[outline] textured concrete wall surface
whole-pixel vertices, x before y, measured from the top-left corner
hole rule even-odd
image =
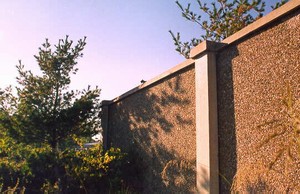
[[[300,145],[299,133],[295,130],[299,125],[300,109],[299,103],[300,91],[300,15],[298,10],[265,27],[261,30],[228,46],[217,54],[217,63],[219,127],[219,158],[221,190],[225,192],[229,190],[231,186],[228,181],[238,190],[244,192],[291,192],[300,191],[300,155],[297,151]]]
[[[202,42],[191,53],[192,58],[151,80],[111,101],[104,101],[103,106],[102,127],[104,131],[104,145],[118,147],[127,152],[134,158],[133,165],[138,168],[133,174],[132,185],[144,193],[196,193],[196,181],[202,183],[201,178],[206,177],[203,188],[207,191],[213,191],[223,193],[228,193],[232,190],[244,193],[291,193],[300,192],[300,29],[300,3],[296,0],[291,1],[226,39],[221,43],[216,43],[209,41]],[[210,165],[206,167],[210,172],[215,171],[216,176],[196,170],[196,162],[202,165],[201,158]],[[205,106],[202,99],[206,100],[209,106]],[[220,185],[217,190],[211,189],[216,185]],[[202,145],[200,140],[208,143]]]
[[[163,79],[156,83],[141,90],[119,101],[113,103],[109,105],[109,119],[108,144],[112,146],[119,147],[135,156],[140,166],[140,182],[136,183],[144,193],[169,193],[182,192],[186,193],[195,191],[196,182],[195,177],[196,143],[195,120],[195,79],[194,64],[170,76]]]

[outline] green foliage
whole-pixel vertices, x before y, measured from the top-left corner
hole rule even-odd
[[[121,169],[124,164],[125,160],[124,161],[125,154],[122,153],[120,149],[111,148],[105,152],[103,151],[101,146],[99,145],[89,149],[69,150],[63,154],[63,163],[66,170],[66,174],[70,177],[72,177],[73,181],[79,185],[83,189],[86,191],[94,191],[101,192],[108,191],[109,187],[107,186],[113,185],[115,191],[121,187]]]
[[[181,11],[182,15],[185,19],[198,25],[205,33],[199,37],[194,38],[187,42],[182,42],[180,37],[180,33],[175,34],[171,31],[169,31],[173,39],[176,49],[174,49],[186,58],[189,58],[189,54],[191,49],[203,41],[206,40],[216,41],[219,42],[250,24],[263,16],[265,6],[265,2],[258,0],[230,0],[232,1],[224,0],[217,0],[214,2],[212,2],[209,7],[205,2],[204,4],[201,0],[197,0],[198,8],[200,9],[200,13],[195,13],[191,8],[190,2],[185,8],[178,0],[176,3]],[[281,2],[276,4],[273,8],[274,9],[284,4],[288,0],[282,0]]]
[[[21,85],[17,89],[18,94],[12,107],[13,113],[8,119],[4,121],[11,134],[19,141],[29,143],[46,143],[50,145],[54,151],[64,144],[71,134],[81,136],[90,136],[96,134],[99,127],[99,95],[100,91],[98,88],[91,90],[89,86],[87,90],[79,91],[68,90],[71,81],[70,76],[78,71],[76,67],[78,57],[83,56],[82,51],[85,45],[85,38],[78,41],[78,44],[72,47],[73,42],[66,37],[65,41],[60,39],[58,45],[54,45],[55,49],[53,52],[48,39],[39,50],[39,55],[35,56],[42,73],[41,76],[35,75],[30,71],[24,69],[24,65],[20,62],[17,68],[19,73],[18,82]]]
[[[1,188],[0,192],[9,191],[20,191],[25,189],[30,193],[38,193],[42,192],[47,193],[63,192],[76,193],[79,191],[86,193],[95,193],[111,191],[116,191],[122,188],[122,169],[126,162],[126,155],[121,152],[120,149],[112,148],[105,152],[100,145],[94,147],[89,149],[69,149],[61,153],[58,160],[61,175],[62,188],[59,188],[58,182],[54,180],[55,176],[53,171],[54,159],[55,159],[51,151],[50,147],[38,148],[27,146],[13,146],[8,149],[6,145],[1,144],[0,149],[5,151],[6,155],[4,157],[4,151],[1,152],[0,163],[0,184]]]
[[[78,91],[70,90],[71,75],[79,71],[76,67],[78,58],[83,56],[82,52],[86,44],[85,39],[79,40],[77,44],[73,46],[73,41],[68,40],[68,35],[64,40],[60,40],[53,48],[47,40],[39,49],[39,53],[35,56],[41,71],[41,75],[34,75],[30,70],[26,70],[21,61],[17,67],[19,74],[17,78],[19,85],[16,96],[10,87],[0,91],[0,191],[5,193],[24,192],[25,187],[27,193],[76,193],[80,192],[91,193],[105,192],[111,189],[112,184],[116,189],[121,188],[121,168],[125,161],[125,155],[118,149],[111,148],[107,151],[103,151],[100,145],[89,149],[82,149],[82,143],[99,132],[100,123],[99,116],[100,108],[99,97],[100,91],[97,87],[92,90],[89,86],[86,90]]]
[[[45,172],[47,172],[47,168],[45,166],[49,161],[46,159],[42,160],[44,156],[44,153],[50,150],[49,147],[45,146],[41,148],[34,147],[30,145],[27,145],[22,143],[18,143],[13,139],[6,134],[2,127],[1,129],[0,134],[1,137],[0,142],[0,183],[2,188],[9,191],[13,188],[21,190],[24,185],[32,185],[34,180],[43,176],[39,176],[39,174],[45,175]],[[48,169],[49,171],[52,169]]]

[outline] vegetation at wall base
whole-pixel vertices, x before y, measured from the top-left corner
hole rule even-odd
[[[29,193],[61,193],[65,192],[70,193],[86,193],[113,192],[121,190],[124,186],[124,181],[122,175],[123,168],[127,163],[126,154],[122,153],[120,149],[112,148],[106,151],[103,150],[100,145],[87,149],[70,149],[61,154],[58,162],[61,175],[61,184],[62,188],[59,189],[58,182],[54,180],[55,175],[53,172],[53,162],[54,158],[49,148],[50,147],[41,149],[29,147],[19,148],[12,148],[8,150],[9,156],[0,158],[0,192],[7,193],[14,191],[21,193],[21,191],[25,191]],[[25,155],[13,156],[13,152],[23,152]],[[17,161],[17,157],[22,157],[22,160]],[[4,145],[1,145],[1,150],[3,150]]]
[[[0,89],[0,193],[7,193],[21,192],[32,193],[96,193],[120,190],[124,184],[122,176],[122,168],[126,163],[126,154],[122,153],[120,149],[114,148],[104,151],[100,145],[87,149],[82,146],[84,142],[90,141],[92,136],[99,133],[100,123],[99,115],[100,111],[99,88],[92,89],[89,85],[86,90],[78,91],[70,90],[71,76],[79,71],[76,67],[78,59],[83,56],[82,52],[86,44],[86,38],[81,39],[75,44],[67,36],[52,47],[47,38],[35,57],[41,71],[41,75],[35,75],[29,70],[25,70],[25,66],[20,61],[17,67],[19,74],[17,78],[19,85],[16,89],[16,95],[11,87]]]
[[[299,99],[294,99],[292,89],[288,84],[287,90],[287,94],[283,100],[284,108],[284,112],[288,119],[273,120],[268,122],[258,127],[267,127],[282,126],[282,130],[281,130],[269,135],[267,138],[262,141],[258,147],[260,150],[264,146],[269,144],[269,143],[277,138],[283,137],[287,140],[284,146],[276,153],[274,158],[269,164],[268,169],[271,170],[277,161],[282,157],[285,152],[287,157],[287,162],[295,162],[300,159],[300,107],[300,103]]]
[[[294,94],[291,87],[288,84],[286,93],[282,101],[282,112],[284,117],[280,119],[272,119],[267,121],[256,127],[257,130],[275,130],[275,132],[271,133],[258,144],[255,151],[259,153],[264,149],[268,149],[268,147],[275,147],[276,144],[280,144],[280,149],[272,153],[267,153],[263,160],[254,163],[244,164],[237,172],[232,183],[231,188],[232,193],[238,192],[241,188],[245,188],[245,185],[252,189],[250,190],[256,192],[264,184],[265,189],[269,187],[264,182],[264,178],[273,172],[277,172],[279,170],[283,170],[283,176],[288,180],[288,173],[295,170],[291,167],[299,166],[300,162],[300,99],[295,99]],[[288,182],[285,193],[292,191],[300,191],[300,186],[299,182]],[[275,189],[277,188],[272,188],[274,192],[284,192]]]

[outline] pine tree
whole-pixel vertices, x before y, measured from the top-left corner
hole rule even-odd
[[[2,91],[1,94],[10,96],[9,101],[1,100],[0,106],[0,110],[4,112],[0,122],[2,127],[8,130],[9,134],[18,142],[40,146],[46,145],[51,147],[51,152],[54,158],[55,164],[53,164],[55,173],[55,181],[59,182],[60,178],[58,163],[60,153],[69,146],[78,138],[85,137],[90,137],[98,133],[100,122],[99,118],[100,104],[99,97],[100,91],[97,87],[92,90],[89,86],[86,90],[78,91],[70,90],[69,86],[71,82],[71,75],[79,71],[76,67],[78,58],[83,56],[82,52],[86,44],[86,38],[79,40],[77,44],[73,46],[73,41],[69,41],[68,36],[63,40],[59,40],[58,44],[52,48],[48,40],[39,49],[38,55],[34,56],[36,59],[41,71],[41,75],[35,75],[29,70],[25,70],[24,66],[20,61],[17,67],[19,74],[17,80],[20,86],[17,89],[17,96],[13,97],[12,93],[8,91]]]

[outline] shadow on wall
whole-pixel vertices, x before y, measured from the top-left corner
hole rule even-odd
[[[112,146],[119,147],[130,154],[132,158],[132,164],[136,170],[129,173],[129,184],[140,191],[147,193],[155,193],[194,192],[196,183],[195,169],[196,151],[195,112],[195,100],[194,67],[188,67],[177,74],[162,80],[154,85],[143,89],[124,99],[109,106],[109,122],[108,143]]]
[[[209,189],[210,181],[208,177],[208,173],[207,168],[205,168],[202,167],[198,170],[200,171],[199,173],[203,176],[196,181],[198,181],[198,185],[200,188],[198,189],[200,189],[199,193],[203,192],[208,193],[209,193]]]
[[[295,157],[296,147],[291,145],[295,139],[293,131],[293,123],[292,108],[298,111],[298,107],[293,107],[292,99],[299,98],[300,79],[299,62],[300,34],[294,32],[299,32],[300,16],[300,10],[296,9],[293,13],[271,24],[266,28],[256,32],[246,39],[241,40],[219,52],[217,61],[219,126],[220,173],[232,183],[234,175],[236,188],[241,192],[263,192],[272,193],[276,192],[283,193],[296,192],[300,190],[299,179],[300,172],[299,167],[300,159]],[[289,100],[290,109],[282,103],[286,97],[287,84],[296,91]],[[220,178],[222,191],[228,191],[227,182]]]
[[[237,153],[236,146],[237,142],[236,137],[235,114],[234,105],[235,107],[234,96],[232,61],[239,53],[235,45],[220,52],[217,56],[217,85],[218,117],[219,148],[219,162],[220,184],[220,191],[225,192],[229,192],[235,175],[237,171]]]

